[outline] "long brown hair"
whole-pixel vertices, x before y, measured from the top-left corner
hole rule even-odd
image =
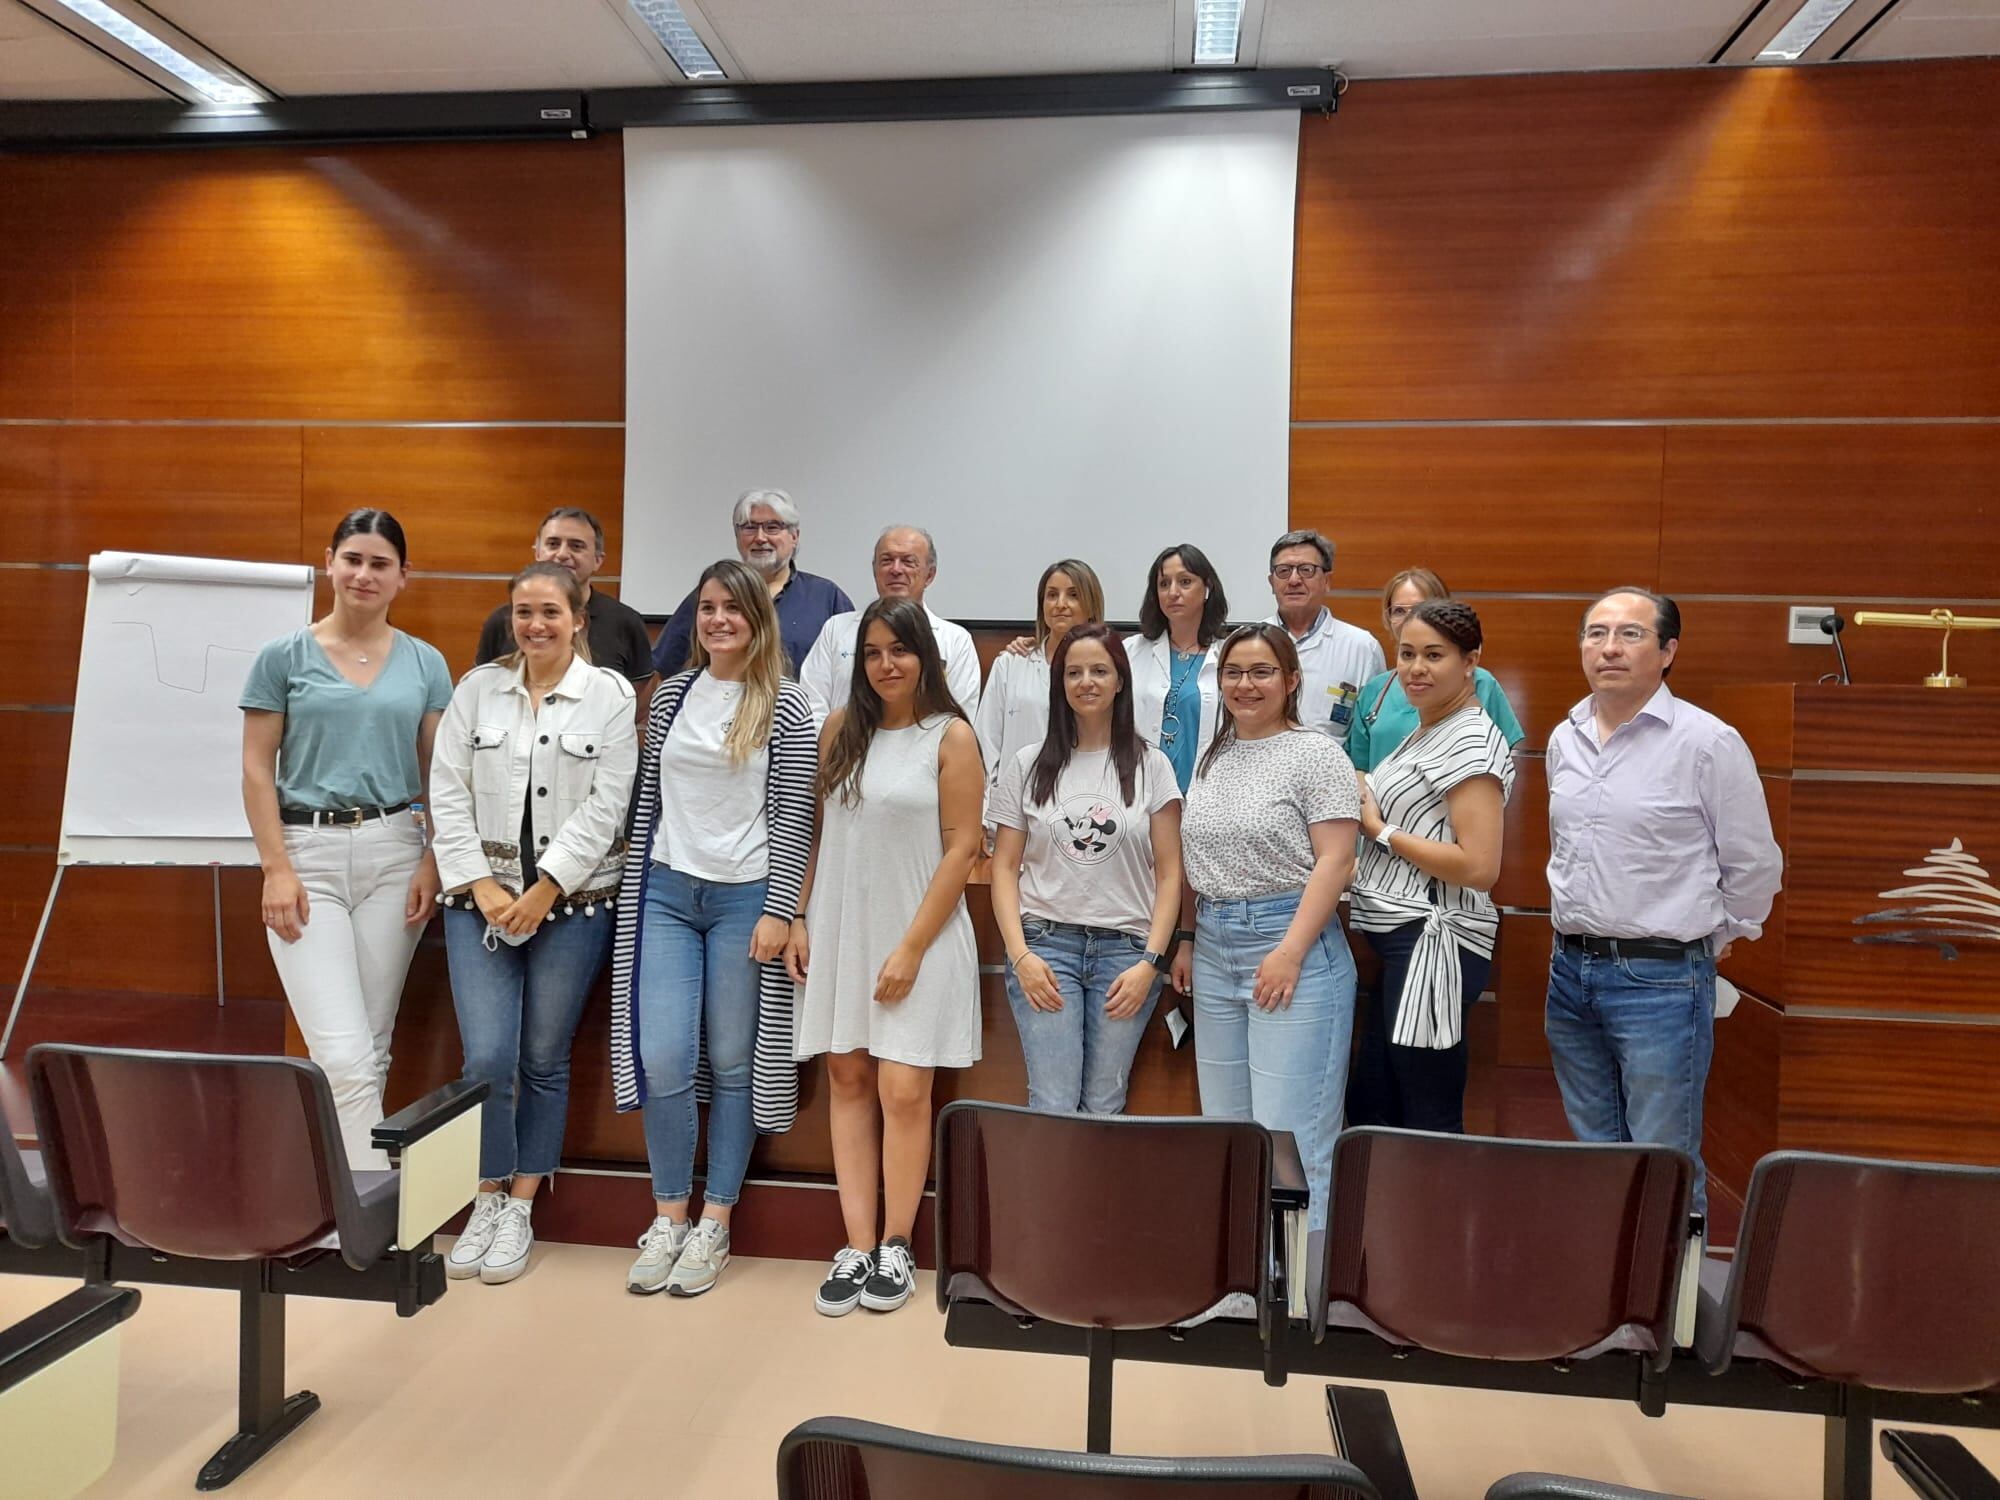
[[[1235,721],[1220,688],[1221,673],[1234,649],[1253,640],[1262,640],[1276,656],[1281,673],[1295,680],[1286,697],[1283,709],[1285,724],[1291,728],[1302,728],[1298,699],[1301,683],[1299,661],[1296,648],[1288,632],[1279,624],[1263,622],[1239,626],[1221,644],[1217,659],[1219,711],[1217,729],[1211,744],[1199,762],[1196,775],[1204,778],[1221,752],[1237,740]]]
[[[569,569],[556,562],[540,561],[528,565],[514,575],[508,586],[508,615],[511,636],[512,594],[523,582],[533,579],[546,579],[556,584],[578,621],[586,627],[572,633],[572,645],[576,655],[588,664],[591,660],[588,642],[587,603],[582,584]],[[522,654],[518,648],[497,658],[497,663],[511,669],[521,666]]]
[[[690,664],[697,669],[707,669],[711,659],[700,635],[700,591],[711,580],[720,582],[748,623],[751,633],[741,698],[723,743],[731,766],[741,766],[768,740],[779,687],[787,662],[779,626],[767,584],[756,572],[737,559],[723,559],[707,567],[697,583],[695,615],[690,638]]]
[[[1134,725],[1129,659],[1116,633],[1101,622],[1091,621],[1072,627],[1061,640],[1051,664],[1049,729],[1030,771],[1029,801],[1037,806],[1047,804],[1053,797],[1059,776],[1068,763],[1077,742],[1076,717],[1066,695],[1064,675],[1071,646],[1080,641],[1095,641],[1102,645],[1117,674],[1118,686],[1112,707],[1110,754],[1118,771],[1123,804],[1129,808],[1134,801],[1137,770],[1144,748]]]
[[[817,790],[822,800],[837,795],[844,806],[852,807],[860,801],[860,784],[872,739],[882,723],[886,708],[866,673],[866,638],[870,625],[879,621],[889,628],[896,640],[919,659],[919,676],[913,702],[917,722],[945,713],[963,721],[967,718],[949,690],[941,655],[925,609],[914,601],[897,597],[880,597],[864,610],[858,620],[849,699],[839,728],[820,765]]]
[[[1046,593],[1051,579],[1058,573],[1066,575],[1077,590],[1086,621],[1100,621],[1104,612],[1104,598],[1101,583],[1094,570],[1080,559],[1066,558],[1050,564],[1042,574],[1036,588],[1034,637],[1038,646],[1044,645],[1050,632],[1045,615]]]

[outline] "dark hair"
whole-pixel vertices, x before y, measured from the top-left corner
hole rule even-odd
[[[1050,666],[1049,729],[1031,768],[1028,788],[1029,802],[1040,806],[1052,800],[1059,776],[1068,763],[1078,738],[1075,714],[1067,698],[1064,678],[1069,652],[1078,641],[1094,641],[1103,646],[1118,676],[1118,688],[1112,704],[1111,756],[1118,771],[1122,802],[1128,809],[1134,800],[1137,769],[1145,746],[1135,731],[1129,659],[1116,633],[1102,622],[1092,621],[1070,628],[1059,644]]]
[[[508,586],[510,617],[512,593],[524,582],[535,579],[545,579],[556,584],[574,614],[580,619],[585,619],[587,604],[582,584],[568,568],[553,562],[535,562],[521,569],[511,579]],[[575,654],[588,664],[591,660],[586,630],[575,633],[572,643]],[[520,663],[521,654],[518,648],[497,659],[501,664],[510,668]]]
[[[591,528],[597,550],[600,555],[605,551],[603,527],[596,517],[586,509],[573,506],[558,506],[550,511],[538,525],[535,534],[538,542],[542,532],[552,520],[575,520],[583,522]]]
[[[1431,598],[1418,603],[1405,618],[1399,630],[1414,622],[1423,622],[1463,653],[1468,654],[1483,647],[1483,630],[1476,612],[1469,606],[1459,601],[1441,598]]]
[[[1270,550],[1269,565],[1274,570],[1279,552],[1298,546],[1311,546],[1319,555],[1323,569],[1329,574],[1334,570],[1335,550],[1333,543],[1315,529],[1295,529],[1285,533],[1274,542]]]
[[[396,552],[400,563],[407,566],[408,556],[405,534],[399,521],[389,511],[373,508],[360,508],[348,512],[336,526],[328,550],[337,550],[341,542],[354,535],[377,535],[386,539]]]
[[[1680,611],[1676,602],[1669,597],[1639,585],[1626,585],[1609,589],[1592,600],[1585,609],[1580,630],[1588,623],[1590,613],[1607,599],[1620,595],[1631,595],[1647,599],[1653,606],[1655,618],[1655,631],[1663,648],[1669,643],[1679,641],[1682,627]],[[1671,674],[1672,666],[1670,662],[1661,674],[1663,678]]]
[[[1218,694],[1220,698],[1220,675],[1233,649],[1254,640],[1260,640],[1272,650],[1284,675],[1299,680],[1301,671],[1297,651],[1288,631],[1275,623],[1261,622],[1238,627],[1222,643],[1217,656]],[[1196,775],[1204,778],[1220,753],[1236,740],[1235,720],[1224,697],[1220,699],[1216,732],[1209,748],[1198,763]],[[1286,726],[1293,728],[1302,728],[1299,706],[1300,681],[1295,680],[1287,695],[1283,710]]]
[[[1154,560],[1149,570],[1145,595],[1139,611],[1140,634],[1147,640],[1156,640],[1167,631],[1168,623],[1157,599],[1164,562],[1178,556],[1184,568],[1201,579],[1207,589],[1202,618],[1197,631],[1197,643],[1205,648],[1223,633],[1228,610],[1227,598],[1217,571],[1201,549],[1190,542],[1168,546]]]
[[[917,721],[945,713],[964,721],[966,716],[949,691],[941,655],[926,612],[919,603],[899,597],[880,597],[863,610],[858,621],[849,699],[840,726],[820,765],[817,789],[822,800],[837,794],[844,805],[852,807],[860,801],[860,784],[872,738],[883,720],[885,705],[867,676],[865,662],[866,637],[870,625],[879,621],[888,627],[897,641],[919,658],[919,675],[914,704]]]

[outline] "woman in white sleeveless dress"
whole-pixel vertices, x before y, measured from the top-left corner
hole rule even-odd
[[[820,1313],[840,1317],[857,1305],[888,1312],[909,1299],[915,1270],[909,1243],[930,1160],[932,1070],[968,1066],[981,1056],[976,948],[962,893],[979,848],[983,766],[975,734],[950,695],[940,655],[923,608],[904,599],[880,598],[861,615],[849,704],[829,719],[822,734],[815,858],[786,955],[800,994],[795,1050],[798,1059],[827,1055],[831,1141],[847,1239],[815,1301]]]

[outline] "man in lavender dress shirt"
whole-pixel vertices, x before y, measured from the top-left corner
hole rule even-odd
[[[1578,1140],[1657,1142],[1682,1148],[1697,1161],[1694,1212],[1706,1213],[1705,1170],[1701,1164],[1703,1097],[1712,1053],[1716,963],[1735,941],[1756,939],[1781,883],[1782,865],[1754,760],[1739,733],[1716,717],[1676,697],[1664,683],[1678,650],[1680,615],[1672,599],[1627,586],[1606,594],[1588,607],[1581,633],[1582,667],[1592,690],[1553,732],[1546,751],[1552,850],[1548,870],[1554,932],[1545,1027],[1569,1125]]]

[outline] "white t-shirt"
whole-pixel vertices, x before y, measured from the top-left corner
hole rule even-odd
[[[704,671],[688,689],[661,748],[660,777],[661,806],[654,838],[653,859],[686,875],[719,883],[744,883],[768,878],[769,842],[766,803],[769,747],[761,746],[741,764],[732,763],[723,743],[743,692],[741,683],[721,681]]]
[[[1156,747],[1145,745],[1135,774],[1133,805],[1124,805],[1117,767],[1109,751],[1073,751],[1048,803],[1031,803],[1027,787],[1040,744],[1020,749],[1002,769],[989,806],[994,826],[1021,829],[1027,834],[1021,877],[1021,902],[1024,916],[1113,930],[1144,939],[1150,934],[1156,887],[1156,866],[1149,825],[1152,814],[1181,799],[1171,762]]]
[[[1308,830],[1311,823],[1359,819],[1359,796],[1352,765],[1340,746],[1329,736],[1305,729],[1288,729],[1260,739],[1232,741],[1203,775],[1199,768],[1190,785],[1183,817],[1183,857],[1187,878],[1200,895],[1215,900],[1244,900],[1304,889],[1315,863]]]

